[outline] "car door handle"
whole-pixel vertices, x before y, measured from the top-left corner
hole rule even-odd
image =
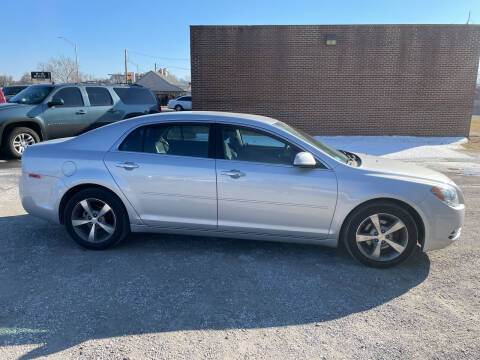
[[[239,170],[233,169],[228,171],[223,171],[222,170],[221,175],[233,177],[231,178],[239,178],[247,175]]]
[[[79,110],[75,112],[77,113],[75,114],[84,114],[88,113],[84,110]]]
[[[118,163],[117,162],[116,167],[123,168],[127,170],[131,170],[139,167],[139,165],[135,163],[131,162],[124,162],[122,163]]]
[[[113,113],[117,112],[117,110],[113,109],[109,109],[108,112]]]

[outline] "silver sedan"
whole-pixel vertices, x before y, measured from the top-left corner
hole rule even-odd
[[[305,133],[275,119],[253,115],[213,112],[184,112],[144,116],[123,121],[91,131],[75,138],[49,141],[28,147],[23,155],[20,191],[23,206],[30,214],[64,225],[73,239],[83,246],[92,249],[103,249],[118,243],[130,232],[153,232],[306,243],[333,246],[343,243],[353,258],[368,266],[387,267],[402,262],[419,247],[425,251],[444,248],[459,238],[464,218],[464,199],[461,190],[447,177],[435,171],[397,161],[333,149]]]

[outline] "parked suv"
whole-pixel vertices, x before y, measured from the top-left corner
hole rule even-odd
[[[192,98],[189,94],[184,96],[178,97],[177,99],[171,100],[169,101],[167,106],[169,109],[173,109],[177,111],[190,110],[192,109]]]
[[[5,98],[7,101],[17,94],[21,91],[28,87],[30,85],[10,85],[2,88]]]
[[[139,86],[88,84],[40,84],[30,86],[11,98],[8,103],[0,104],[0,143],[7,154],[19,159],[26,147],[41,141],[65,137],[71,137],[101,126],[120,120],[161,111],[155,96],[149,89]]]

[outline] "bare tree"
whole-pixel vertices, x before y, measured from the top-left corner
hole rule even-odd
[[[20,84],[32,84],[31,74],[27,72],[25,72],[22,76],[18,82]]]
[[[48,62],[44,63],[42,62],[38,63],[37,68],[41,71],[46,71],[51,72],[52,76],[52,81],[59,82],[76,82],[76,68],[75,61],[68,57],[62,55],[57,58],[51,58]]]
[[[44,71],[51,72],[52,77],[52,81],[57,82],[77,82],[76,65],[74,60],[68,57],[62,55],[57,58],[50,58],[47,63],[41,62],[37,64],[38,71]],[[79,72],[79,81],[94,81],[95,77],[92,75]]]
[[[8,75],[0,75],[0,87],[3,87],[13,83],[13,79],[12,76]]]

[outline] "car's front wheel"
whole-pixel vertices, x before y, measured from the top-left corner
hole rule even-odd
[[[5,139],[4,145],[6,153],[11,157],[19,159],[27,147],[36,143],[40,142],[40,137],[35,131],[30,128],[26,127],[15,127],[8,133]]]
[[[69,199],[66,205],[64,215],[65,225],[68,232],[73,239],[79,244],[86,248],[100,250],[115,245],[125,238],[129,232],[129,222],[127,213],[121,201],[113,194],[108,191],[101,189],[92,188],[83,190],[77,193]]]
[[[180,105],[176,105],[174,109],[177,111],[182,111],[183,109],[184,108]]]
[[[416,223],[413,217],[405,208],[398,204],[393,202],[378,202],[362,206],[354,211],[347,220],[343,233],[343,240],[346,247],[352,257],[361,263],[369,266],[383,268],[390,267],[406,260],[416,249],[418,238],[418,231]]]

